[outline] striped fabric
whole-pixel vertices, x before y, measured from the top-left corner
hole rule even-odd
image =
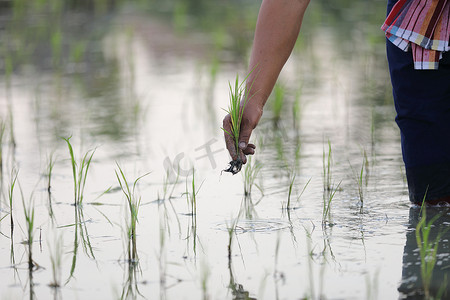
[[[414,68],[422,70],[438,69],[439,61],[442,56],[442,52],[449,51],[450,21],[450,0],[399,0],[395,5],[388,16],[381,28],[385,31],[386,37],[393,43],[401,49],[407,52],[411,47],[414,63]]]

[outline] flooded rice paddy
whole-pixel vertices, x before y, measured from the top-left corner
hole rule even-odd
[[[0,1],[0,116],[1,120],[0,299],[399,299],[450,298],[446,284],[449,271],[449,208],[443,207],[426,209],[427,221],[438,215],[429,228],[420,223],[423,212],[409,203],[384,49],[384,37],[379,28],[385,14],[385,1],[357,2],[339,0],[335,5],[318,0],[310,5],[295,51],[287,63],[252,140],[257,146],[257,153],[239,175],[221,173],[229,161],[220,127],[228,101],[228,84],[237,74],[244,75],[258,4],[247,1],[148,1],[94,1],[95,5],[86,8],[75,1],[28,1]],[[420,249],[416,240],[428,229],[431,243],[439,237],[431,281],[422,280]]]

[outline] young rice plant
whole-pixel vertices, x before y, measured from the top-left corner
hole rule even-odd
[[[130,216],[130,221],[127,227],[127,247],[128,263],[136,263],[138,260],[136,240],[136,229],[138,221],[138,213],[141,201],[141,197],[136,195],[136,189],[138,181],[145,176],[149,174],[148,173],[141,176],[136,179],[133,183],[132,189],[129,185],[127,181],[124,173],[119,165],[117,163],[118,170],[115,171],[116,176],[119,183],[120,187],[126,198],[129,210]]]
[[[95,150],[86,152],[78,166],[77,164],[74,155],[72,146],[70,142],[71,137],[63,138],[66,142],[68,146],[71,159],[72,170],[74,183],[74,205],[80,205],[82,204],[85,185],[86,183],[87,175]]]
[[[251,97],[249,97],[249,92],[254,83],[247,89],[245,85],[246,81],[249,76],[253,71],[253,69],[242,82],[239,82],[239,77],[237,74],[235,82],[233,87],[229,82],[230,95],[230,99],[228,109],[223,109],[231,116],[231,132],[222,127],[222,130],[232,138],[235,144],[236,149],[237,159],[230,162],[230,166],[223,171],[227,172],[231,172],[233,175],[237,173],[241,170],[243,163],[239,156],[239,140],[241,124],[244,109]]]

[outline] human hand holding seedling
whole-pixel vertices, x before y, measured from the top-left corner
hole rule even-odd
[[[240,171],[242,167],[242,165],[246,163],[246,155],[253,154],[256,145],[248,143],[251,132],[255,127],[258,122],[260,117],[254,118],[251,107],[255,105],[249,105],[250,109],[247,109],[247,104],[249,104],[252,97],[249,93],[252,86],[248,87],[245,86],[247,79],[251,73],[240,83],[239,78],[237,74],[234,86],[229,83],[230,92],[229,95],[230,99],[229,104],[227,109],[223,109],[228,113],[224,119],[222,129],[224,132],[227,149],[228,149],[232,158],[228,168],[223,171],[230,172],[234,175]],[[247,122],[250,120],[254,120],[254,122]]]
[[[238,142],[238,147],[236,147],[236,143],[234,138],[226,132],[231,132],[232,122],[230,114],[227,114],[223,120],[224,135],[225,139],[226,146],[233,161],[240,159],[244,165],[247,161],[246,155],[253,155],[255,152],[256,146],[249,142],[252,132],[257,125],[262,115],[262,106],[261,108],[251,102],[249,102],[243,109]]]

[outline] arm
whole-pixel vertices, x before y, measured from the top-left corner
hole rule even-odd
[[[247,81],[247,88],[251,88],[249,92],[250,99],[246,105],[243,114],[241,126],[239,148],[243,151],[239,154],[244,163],[247,161],[245,155],[254,154],[254,145],[248,143],[253,130],[257,125],[262,115],[264,106],[286,61],[289,58],[298,36],[303,18],[304,13],[308,5],[310,0],[263,0],[259,13],[254,37],[254,41],[249,64],[249,72],[252,71]],[[238,159],[233,140],[225,133],[225,139],[228,150],[233,160]],[[224,118],[223,126],[226,130],[231,129],[230,118],[228,115]]]

